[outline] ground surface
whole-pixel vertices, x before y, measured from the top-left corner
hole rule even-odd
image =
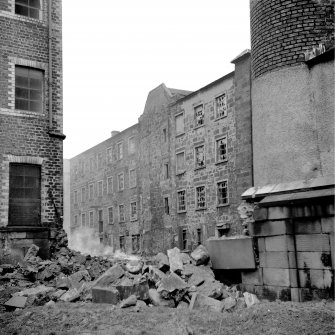
[[[144,335],[161,334],[165,335],[212,334],[239,335],[249,334],[294,335],[316,334],[320,335],[335,334],[334,317],[334,302],[293,303],[289,302],[263,302],[257,305],[232,312],[217,313],[206,311],[194,311],[190,312],[186,309],[173,309],[161,307],[146,307],[139,311],[132,307],[125,309],[116,309],[111,305],[87,303],[57,303],[54,308],[48,308],[44,306],[31,307],[20,311],[0,313],[0,334],[77,334]]]

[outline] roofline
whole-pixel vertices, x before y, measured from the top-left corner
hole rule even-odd
[[[216,85],[222,81],[234,76],[235,71],[233,71],[216,80],[199,89],[183,97],[172,103],[171,102],[171,106],[172,106],[196,95],[200,92],[204,90],[206,90]]]

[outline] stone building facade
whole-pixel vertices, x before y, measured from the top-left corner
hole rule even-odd
[[[41,256],[47,256],[56,230],[61,228],[62,208],[63,204],[62,165],[63,146],[62,142],[65,137],[62,133],[62,37],[61,0],[50,1],[44,0],[34,2],[6,0],[0,2],[0,28],[1,32],[0,55],[0,212],[1,257],[22,257],[29,246],[34,243],[41,247]]]
[[[237,209],[242,192],[252,185],[251,103],[250,94],[250,51],[245,51],[234,60],[236,70],[195,92],[171,89],[162,84],[149,93],[144,111],[137,124],[113,136],[107,140],[71,159],[71,224],[73,229],[87,226],[94,227],[102,242],[112,245],[114,249],[123,249],[129,252],[140,252],[153,253],[176,246],[184,250],[191,250],[209,237],[241,234],[243,229],[237,213]],[[134,150],[130,144],[130,139],[134,139]],[[96,164],[96,168],[90,170],[90,164]],[[124,186],[120,188],[120,177]],[[108,187],[112,181],[114,187]]]

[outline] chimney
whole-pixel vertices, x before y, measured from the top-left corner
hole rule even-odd
[[[113,137],[119,133],[121,132],[114,130],[112,131],[111,132],[111,137]]]

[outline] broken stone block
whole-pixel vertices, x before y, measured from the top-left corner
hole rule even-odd
[[[92,289],[92,302],[97,303],[107,303],[115,305],[120,301],[120,295],[118,291],[115,287],[106,287],[94,286]]]
[[[80,293],[76,288],[72,288],[69,290],[60,297],[59,300],[66,302],[71,302],[76,300],[79,299],[80,295]]]
[[[138,309],[142,309],[147,308],[147,304],[143,301],[141,300],[137,300],[136,307],[138,307]]]
[[[169,260],[166,254],[159,252],[155,257],[155,261],[158,269],[163,272],[167,272],[170,268]]]
[[[236,299],[236,305],[235,310],[238,309],[243,309],[247,307],[245,301],[245,299],[241,297],[240,297]]]
[[[48,287],[44,285],[40,285],[40,286],[35,287],[23,290],[24,291],[17,292],[13,295],[16,296],[26,296],[24,297],[35,296],[41,294],[46,294],[51,292],[55,290],[55,288],[53,287]]]
[[[203,245],[199,245],[191,254],[191,258],[196,262],[196,266],[197,265],[207,264],[209,260],[209,254],[207,250]]]
[[[51,300],[44,305],[47,309],[48,308],[51,309],[56,307],[56,305],[54,301],[52,300]]]
[[[149,298],[152,304],[155,306],[173,307],[175,307],[175,303],[173,299],[163,299],[157,291],[158,290],[153,289],[149,289]]]
[[[141,270],[143,266],[143,262],[136,260],[132,260],[127,263],[126,266],[127,271],[131,273],[132,274],[136,274],[140,273]]]
[[[39,247],[37,245],[33,244],[32,244],[28,250],[24,258],[24,260],[25,262],[31,260],[32,257],[36,257],[39,250]]]
[[[1,264],[2,272],[2,274],[11,273],[13,273],[15,269],[14,265],[10,264]]]
[[[119,283],[114,285],[117,290],[118,290],[120,297],[121,300],[128,298],[131,295],[136,295],[138,299],[145,300],[149,298],[148,290],[149,292],[149,287],[146,279],[138,279],[132,280],[128,278],[122,278],[120,282]]]
[[[159,283],[162,279],[166,277],[165,273],[160,270],[159,269],[155,267],[150,265],[149,268],[149,279],[153,281],[155,284]]]
[[[249,307],[255,304],[260,303],[260,302],[256,295],[246,292],[243,293],[245,301],[245,302],[247,306],[248,307]]]
[[[82,270],[73,274],[68,277],[70,281],[72,289],[73,288],[77,288],[81,287],[84,282],[88,282],[91,281],[91,278],[87,270]]]
[[[203,295],[198,293],[194,293],[192,296],[191,302],[189,308],[190,310],[197,309],[205,309],[217,312],[222,312],[223,308],[223,304],[222,302],[212,298]]]
[[[171,273],[171,274],[161,280],[157,290],[164,299],[173,299],[178,302],[182,299],[186,292],[188,287],[185,281],[180,278],[179,276],[174,273]]]
[[[184,301],[180,301],[178,304],[177,309],[187,309],[189,308],[189,304],[188,303]]]
[[[7,301],[4,305],[7,309],[22,308],[26,307],[27,297],[21,296],[13,296],[12,298]]]
[[[133,306],[135,306],[137,302],[137,298],[136,295],[130,295],[130,296],[121,302],[120,307],[121,308],[125,308]]]
[[[187,253],[183,252],[179,255],[181,255],[181,258],[184,265],[186,264],[190,264],[191,263],[191,259],[189,255]]]
[[[233,309],[236,305],[236,299],[232,298],[233,297],[229,297],[223,300],[223,302],[224,310],[229,311]]]
[[[56,288],[63,289],[67,290],[71,288],[72,284],[70,279],[68,278],[70,277],[61,276],[57,278],[56,283]]]
[[[105,287],[111,285],[117,281],[119,279],[124,276],[125,272],[122,267],[118,264],[115,264],[114,266],[109,269],[97,279],[96,284],[98,286]]]
[[[180,251],[176,246],[175,248],[167,250],[168,260],[169,258],[170,270],[172,272],[176,272],[180,273],[183,269],[183,264]]]
[[[66,290],[65,290],[60,289],[56,291],[51,294],[50,297],[53,300],[57,300],[55,301],[59,300],[62,295],[66,293]]]

